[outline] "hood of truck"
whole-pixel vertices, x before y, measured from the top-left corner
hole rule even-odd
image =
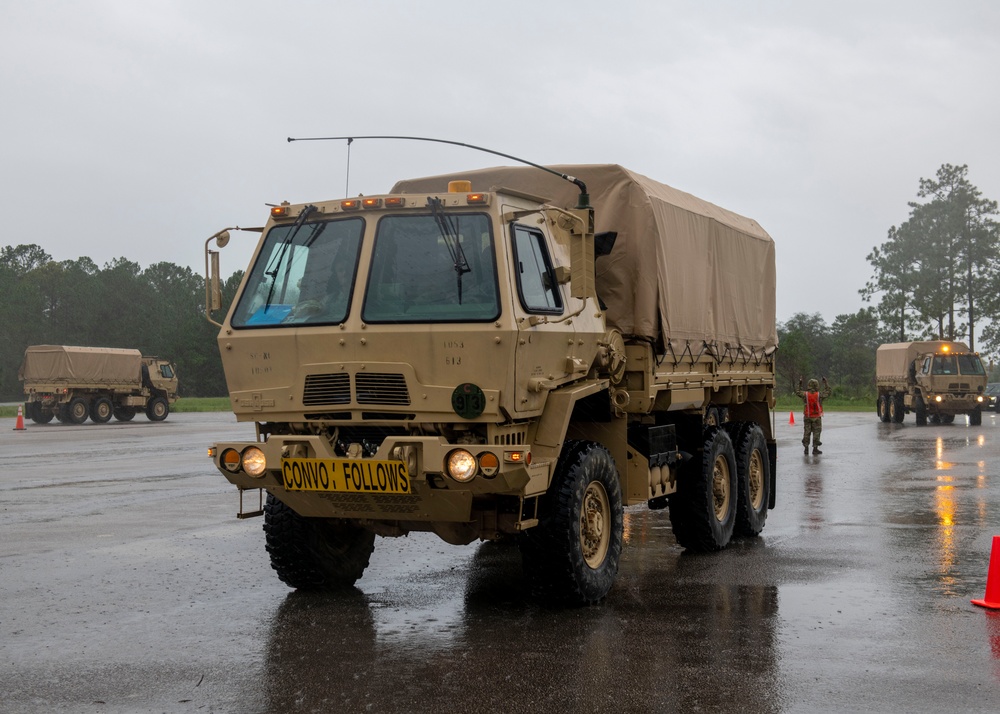
[[[456,390],[482,395],[482,418],[493,422],[501,418],[503,395],[512,391],[512,359],[515,337],[491,324],[478,326],[416,325],[368,326],[363,330],[349,331],[331,328],[223,330],[219,342],[233,409],[239,420],[270,421],[333,421],[337,422],[454,421],[457,417],[453,401]]]

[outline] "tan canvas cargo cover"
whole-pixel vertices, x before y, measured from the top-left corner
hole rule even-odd
[[[133,349],[103,348],[45,345],[27,347],[19,374],[20,380],[28,382],[64,382],[68,384],[80,384],[99,383],[137,385],[141,378],[141,352]]]
[[[616,231],[617,239],[611,254],[598,259],[596,282],[599,295],[607,306],[608,322],[626,334],[655,339],[662,337],[677,353],[689,345],[697,353],[705,342],[716,352],[737,348],[757,352],[771,352],[777,345],[775,314],[775,256],[773,239],[754,221],[616,165],[562,165],[549,168],[585,181],[595,210],[596,232]],[[475,191],[492,191],[507,188],[542,197],[562,208],[576,206],[579,190],[574,184],[534,167],[499,167],[397,182],[392,193],[446,191],[448,180],[469,179]]]
[[[919,341],[917,342],[887,343],[878,347],[876,353],[876,376],[880,379],[888,378],[906,381],[910,364],[921,354],[941,352],[946,345],[953,354],[969,353],[969,347],[962,342],[942,341]]]

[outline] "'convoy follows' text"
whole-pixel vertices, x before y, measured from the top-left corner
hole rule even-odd
[[[283,459],[281,463],[283,484],[286,490],[299,491],[328,491],[352,493],[373,493],[406,494],[410,492],[409,479],[405,465],[398,461],[368,461],[305,459]]]

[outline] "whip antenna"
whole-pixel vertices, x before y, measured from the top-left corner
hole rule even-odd
[[[351,145],[354,139],[349,137],[347,139],[347,166],[345,186],[345,191],[344,195],[349,196],[350,161]],[[289,141],[293,140],[290,137]]]
[[[302,141],[313,141],[346,140],[348,144],[348,161],[349,159],[350,145],[354,139],[389,139],[423,141],[448,144],[468,148],[503,157],[550,173],[575,184],[579,189],[578,207],[583,208],[589,207],[589,196],[585,183],[581,180],[572,176],[558,172],[549,168],[511,155],[482,147],[455,141],[423,137],[384,135],[372,135],[352,137],[347,136],[329,137],[308,137],[298,138],[288,137],[287,142]]]

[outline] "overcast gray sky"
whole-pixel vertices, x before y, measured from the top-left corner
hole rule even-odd
[[[932,177],[943,163],[969,165],[969,179],[989,199],[1000,199],[1000,95],[995,74],[1000,66],[1000,3],[990,0],[847,2],[506,1],[500,2],[187,2],[0,0],[0,199],[6,228],[0,245],[37,244],[59,261],[87,256],[100,265],[121,256],[146,267],[162,260],[202,270],[204,240],[222,226],[263,224],[267,202],[321,200],[346,194],[345,143],[286,143],[286,137],[379,134],[422,135],[484,146],[539,163],[616,163],[759,221],[777,242],[779,322],[798,312],[819,313],[828,321],[863,307],[857,292],[872,274],[865,255],[907,216],[921,177]],[[359,141],[352,145],[349,194],[386,192],[397,179],[511,162],[465,149],[434,144]],[[245,266],[250,244],[223,252],[224,273]]]

